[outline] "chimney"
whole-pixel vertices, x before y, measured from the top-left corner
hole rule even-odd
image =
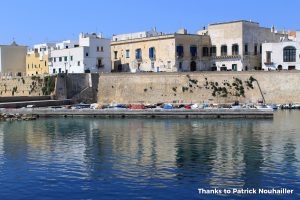
[[[274,33],[275,33],[275,27],[276,26],[272,25],[271,32]]]

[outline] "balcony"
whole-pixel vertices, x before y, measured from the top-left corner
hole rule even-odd
[[[104,65],[102,64],[98,65],[97,66],[98,69],[103,68],[104,68]]]
[[[198,56],[196,55],[191,55],[191,59],[193,60],[197,60],[198,58]]]
[[[270,61],[267,61],[263,63],[266,65],[273,65],[274,63]]]
[[[141,58],[136,58],[135,61],[139,63],[143,61],[144,60],[140,57]]]
[[[239,55],[223,55],[221,56],[215,56],[211,58],[219,60],[236,59],[240,59],[242,57]]]
[[[156,56],[153,56],[148,58],[152,61],[156,61]]]

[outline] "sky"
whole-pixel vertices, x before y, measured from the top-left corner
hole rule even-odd
[[[119,34],[149,30],[155,26],[159,32],[172,33],[181,28],[187,28],[189,33],[194,33],[211,23],[221,22],[244,19],[258,22],[265,27],[270,27],[273,25],[280,30],[300,30],[300,0],[281,1],[261,0],[203,0],[115,0],[51,0],[47,1],[35,0],[10,0],[1,2],[0,13],[0,44],[9,44],[15,39],[18,44],[29,46],[38,43],[60,41],[70,39],[78,39],[79,32],[101,32],[105,37],[109,38],[114,34]]]

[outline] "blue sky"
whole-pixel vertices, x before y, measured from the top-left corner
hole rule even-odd
[[[295,30],[300,30],[300,0],[280,1],[248,0],[250,1],[234,0],[169,0],[86,0],[82,1],[70,0],[53,0],[49,1],[31,0],[11,0],[1,2],[0,13],[0,44],[10,44],[14,37],[18,44],[29,45],[43,42],[58,41],[66,39],[77,39],[79,32],[101,32],[107,37],[111,37],[112,34],[117,34],[148,30],[153,27],[157,27],[159,31],[170,33],[175,31],[180,28],[187,28],[190,33],[195,32],[210,23],[243,19],[257,21],[263,26],[270,27],[274,24],[278,29]]]

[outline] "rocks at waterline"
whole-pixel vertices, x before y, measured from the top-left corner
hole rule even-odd
[[[37,118],[36,116],[24,114],[11,114],[1,113],[0,116],[0,121],[21,121],[21,120],[25,121],[36,120]]]

